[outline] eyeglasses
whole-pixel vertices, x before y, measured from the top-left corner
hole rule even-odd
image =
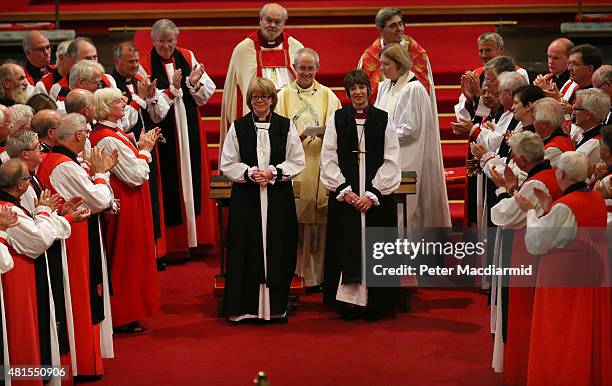
[[[49,45],[46,45],[46,46],[35,48],[30,48],[27,50],[41,52],[50,51],[51,49]]]
[[[585,64],[581,64],[576,62],[577,61],[568,61],[568,67],[572,67],[576,68],[574,67],[586,66]]]
[[[155,44],[159,46],[172,46],[176,44],[177,42],[176,38],[171,40],[155,40],[154,43]]]
[[[572,111],[587,111],[589,110],[582,108],[574,107],[573,106]]]
[[[285,20],[281,19],[273,19],[269,17],[264,17],[263,20],[265,24],[270,24],[283,25],[285,22]]]
[[[89,135],[92,131],[92,129],[83,129],[81,130],[77,130],[76,133],[85,132],[88,137]]]
[[[398,22],[390,24],[384,27],[392,30],[404,29],[405,23],[402,21],[398,21]]]
[[[259,100],[264,101],[264,102],[269,100],[272,97],[268,95],[259,96],[253,95],[251,98],[251,100],[255,101]]]
[[[25,176],[27,177],[23,177],[19,180],[22,181],[27,181],[33,179],[33,176]]]
[[[32,148],[25,149],[22,151],[41,151],[42,149],[42,147],[39,143],[36,147]]]
[[[317,67],[311,66],[297,66],[297,70],[301,72],[313,72],[317,70]]]

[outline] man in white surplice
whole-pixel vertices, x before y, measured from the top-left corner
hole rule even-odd
[[[303,48],[303,44],[283,30],[288,17],[287,9],[276,3],[268,3],[262,7],[259,17],[259,29],[252,32],[234,47],[229,63],[224,86],[221,110],[220,137],[220,143],[222,147],[229,126],[249,111],[248,102],[245,96],[251,81],[257,77],[261,77],[271,80],[278,90],[290,84],[297,76],[291,65],[291,61],[298,49]]]

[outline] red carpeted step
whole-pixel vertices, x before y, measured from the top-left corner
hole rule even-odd
[[[460,227],[463,225],[464,211],[464,205],[463,201],[459,202],[451,202],[449,205],[451,217],[452,226],[455,227]]]
[[[465,198],[465,186],[464,184],[458,185],[460,184],[454,184],[450,185],[447,185],[447,195],[449,200],[464,200]]]
[[[447,188],[447,192],[449,200],[463,200],[465,193],[465,166],[460,166],[462,167],[445,168],[445,179]]]
[[[200,107],[200,112],[203,117],[219,117],[221,113],[222,94],[222,88],[220,89],[218,88],[213,94],[206,104]],[[219,85],[216,86],[219,87]]]
[[[203,119],[203,126],[205,131],[208,144],[218,144],[220,141],[220,122],[218,117],[211,117],[209,118],[207,117]]]
[[[439,113],[454,113],[454,106],[457,102],[460,94],[460,89],[454,88],[448,88],[451,86],[444,85],[440,86],[440,84],[436,78],[437,73],[434,71],[434,79],[437,84],[436,91],[436,99]],[[451,85],[458,84],[458,80],[454,83],[448,83]]]
[[[442,143],[442,152],[444,163],[444,167],[447,168],[465,166],[466,159],[467,153],[467,143]]]
[[[467,140],[468,138],[467,134],[459,135],[454,134],[451,126],[451,122],[456,122],[457,120],[454,113],[439,113],[439,120],[440,136],[442,140]]]
[[[207,152],[211,170],[216,170],[218,169],[218,165],[219,153],[220,150],[218,146],[212,146],[214,147],[209,146]]]

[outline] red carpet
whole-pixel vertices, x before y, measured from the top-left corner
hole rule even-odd
[[[320,305],[320,296],[304,296],[302,306],[286,325],[248,325],[232,326],[216,315],[216,305],[211,296],[211,281],[217,268],[212,257],[172,267],[160,274],[162,293],[161,313],[147,322],[149,329],[146,334],[131,336],[115,335],[115,360],[105,360],[105,377],[91,385],[248,385],[259,369],[267,372],[272,386],[291,385],[471,385],[501,385],[501,377],[490,370],[492,342],[488,330],[488,310],[483,296],[471,290],[421,290],[414,302],[412,312],[400,314],[394,319],[370,323],[364,321],[346,322]]]

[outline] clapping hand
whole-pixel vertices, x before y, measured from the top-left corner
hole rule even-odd
[[[459,118],[460,122],[451,122],[451,126],[454,134],[459,135],[469,135],[469,134],[471,130],[474,125],[472,121],[463,118]]]
[[[139,97],[142,99],[145,99],[154,97],[156,92],[157,79],[156,79],[152,82],[151,82],[149,77],[147,76],[143,82],[138,82],[137,88],[138,88],[137,92]]]
[[[60,215],[64,216],[74,211],[83,204],[84,201],[82,197],[78,196],[74,196],[69,199],[69,200],[65,202],[60,211]]]
[[[88,165],[92,173],[105,173],[112,169],[116,165],[118,161],[118,151],[116,148],[111,154],[107,154],[104,149],[100,149],[93,147],[91,152],[91,156],[89,159]]]
[[[0,231],[6,231],[7,229],[17,225],[18,221],[18,217],[16,213],[8,206],[0,206]]]
[[[504,174],[505,186],[508,192],[510,193],[514,190],[518,188],[518,181],[519,183],[518,177],[517,177],[509,166],[506,166],[504,170]]]
[[[461,77],[461,88],[462,92],[467,100],[471,99],[475,96],[481,96],[480,82],[478,77],[472,71],[467,71]]]
[[[197,63],[199,64],[194,65],[192,70],[189,76],[189,82],[194,89],[196,87],[205,71],[204,69],[204,65],[201,63]]]
[[[487,152],[487,150],[485,146],[481,144],[477,143],[471,143],[470,146],[470,150],[472,154],[476,159],[480,160]]]
[[[485,121],[481,126],[481,128],[485,128],[489,130],[494,131],[496,128],[496,124],[494,122],[490,121]]]
[[[496,168],[491,168],[490,173],[490,178],[495,184],[498,188],[505,187],[506,183],[503,176],[494,169]]]
[[[522,211],[526,212],[531,209],[535,209],[535,207],[533,203],[525,197],[519,193],[518,192],[514,195],[515,201],[516,199],[517,204]]]
[[[154,147],[161,132],[161,128],[157,127],[153,129],[145,132],[144,128],[141,130],[140,137],[138,144],[138,149],[147,151],[151,152]]]
[[[605,199],[612,199],[612,185],[608,179],[608,183],[606,183],[602,180],[596,182],[594,189],[600,193],[603,197]]]
[[[51,191],[48,189],[46,189],[41,192],[40,196],[35,202],[35,207],[41,206],[45,206],[50,208],[52,211],[56,209],[58,204],[61,200],[58,195],[52,195]]]
[[[550,211],[552,204],[552,199],[550,195],[546,192],[540,189],[535,188],[534,192],[539,202],[545,213],[547,213]]]
[[[178,90],[179,89],[181,88],[182,75],[182,71],[180,68],[173,73],[172,80],[173,87]]]
[[[605,162],[599,162],[595,164],[594,165],[593,172],[594,176],[596,179],[600,179],[606,176],[608,172],[608,168]]]

